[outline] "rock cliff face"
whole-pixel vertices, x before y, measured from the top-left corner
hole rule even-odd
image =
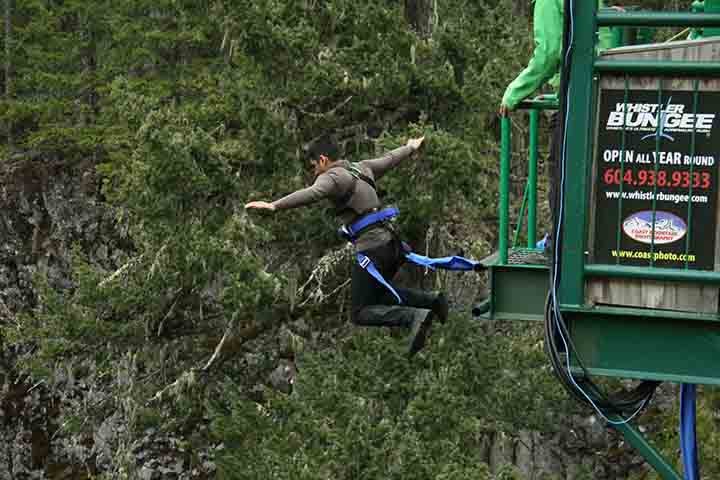
[[[69,270],[73,245],[79,246],[92,262],[110,269],[128,245],[123,243],[123,234],[117,227],[112,210],[99,201],[99,183],[92,161],[69,163],[51,155],[28,154],[14,156],[7,162],[0,164],[0,301],[1,315],[9,316],[35,304],[36,297],[32,284],[32,276],[40,270],[46,274],[51,286],[61,289],[70,288]]]
[[[42,274],[53,288],[64,290],[72,288],[70,267],[73,247],[78,246],[95,264],[111,269],[122,250],[122,234],[115,226],[112,210],[98,200],[99,185],[92,161],[69,163],[53,155],[17,154],[0,164],[0,328],[11,328],[17,315],[29,311],[39,300],[32,281],[35,275]],[[0,421],[4,427],[0,433],[0,478],[35,478],[27,475],[34,471],[62,469],[62,462],[51,461],[64,439],[50,437],[57,431],[62,395],[43,383],[32,384],[12,368],[14,357],[22,353],[12,348],[32,348],[32,338],[22,347],[2,345],[2,369],[0,373]],[[71,456],[63,454],[69,461]]]
[[[147,429],[136,438],[128,437],[127,415],[119,408],[96,425],[84,425],[81,434],[73,434],[63,415],[64,411],[105,402],[107,395],[88,384],[97,373],[91,364],[86,365],[87,379],[76,380],[63,365],[58,365],[57,384],[33,383],[12,369],[13,359],[22,353],[2,344],[0,370],[0,479],[50,478],[87,478],[87,474],[120,472],[119,457],[143,479],[210,478],[214,476],[213,452],[223,445],[210,445],[203,451],[192,453],[195,459],[191,462],[184,442],[174,436]],[[98,178],[92,161],[73,163],[48,155],[17,155],[0,165],[0,328],[11,328],[17,314],[30,310],[39,300],[32,278],[37,274],[45,275],[54,289],[72,289],[70,272],[73,248],[77,246],[92,263],[110,271],[116,269],[131,247],[115,212],[101,200]],[[626,478],[632,469],[643,471],[640,460],[623,447],[620,440],[592,417],[573,417],[562,421],[569,424],[562,434],[550,436],[539,432],[497,432],[484,436],[483,454],[492,471],[498,472],[505,464],[513,464],[528,479],[557,478],[591,478],[595,480]],[[267,372],[267,383],[282,391],[291,392],[293,381],[302,381],[302,377],[295,378],[294,366],[281,363]],[[257,356],[250,345],[247,357]],[[133,365],[117,366],[131,372]],[[312,348],[312,333],[305,332]],[[28,345],[12,348],[32,348],[29,340]],[[269,337],[258,341],[269,343]]]

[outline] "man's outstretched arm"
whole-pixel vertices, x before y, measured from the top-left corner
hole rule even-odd
[[[373,172],[375,179],[380,178],[386,172],[394,167],[403,160],[422,147],[425,136],[417,138],[409,139],[406,145],[393,150],[378,158],[361,161],[360,166],[367,167]]]
[[[255,209],[272,211],[290,209],[305,206],[328,197],[335,192],[337,186],[331,175],[327,174],[321,174],[316,180],[313,185],[294,192],[286,196],[272,202],[262,201],[254,201],[250,202],[245,205],[245,210]]]

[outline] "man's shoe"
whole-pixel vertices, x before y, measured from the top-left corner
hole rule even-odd
[[[445,324],[448,318],[449,312],[449,305],[446,297],[444,293],[441,291],[433,302],[431,309],[436,316],[441,324]]]
[[[428,311],[427,314],[421,316],[419,311],[411,326],[409,342],[410,343],[409,348],[408,356],[412,357],[414,355],[424,347],[426,340],[431,328],[434,315],[433,311]]]

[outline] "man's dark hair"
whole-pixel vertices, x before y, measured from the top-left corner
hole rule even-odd
[[[311,159],[314,160],[318,159],[322,155],[323,155],[334,161],[339,159],[339,150],[338,146],[330,136],[323,136],[316,140],[309,146],[308,153]]]

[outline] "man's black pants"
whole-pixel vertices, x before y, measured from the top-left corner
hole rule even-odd
[[[355,261],[353,264],[351,285],[352,307],[352,319],[355,324],[365,326],[400,326],[407,327],[411,326],[414,319],[426,317],[439,295],[418,290],[393,287],[403,300],[402,304],[398,304],[396,297],[384,286],[373,277]],[[392,280],[404,260],[401,244],[396,238],[386,244],[361,252],[370,258],[385,280],[392,284]]]

